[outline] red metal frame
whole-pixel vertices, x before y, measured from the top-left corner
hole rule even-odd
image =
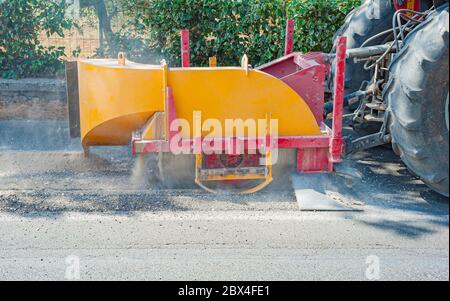
[[[332,138],[330,147],[331,153],[331,159],[333,163],[338,163],[342,161],[341,157],[342,153],[343,143],[342,135],[343,111],[344,87],[345,81],[345,72],[341,71],[346,69],[346,49],[347,37],[339,37],[337,45],[336,60],[336,72],[334,80],[334,101]]]
[[[259,67],[257,69],[276,77],[283,81],[287,84],[304,99],[310,108],[319,124],[323,121],[323,112],[325,88],[323,83],[330,72],[330,65],[326,61],[326,54],[314,52],[309,54],[294,53]]]
[[[287,20],[286,28],[285,43],[285,57],[293,52],[294,35],[294,32],[295,22],[292,20]]]
[[[174,151],[195,154],[203,153],[204,146],[216,145],[218,149],[210,148],[210,150],[224,152],[230,155],[248,154],[252,151],[258,151],[253,148],[263,144],[269,149],[297,149],[297,171],[303,173],[314,173],[333,172],[333,164],[341,162],[343,148],[342,123],[346,53],[347,38],[341,36],[338,40],[336,59],[336,69],[334,91],[333,129],[328,128],[322,121],[324,90],[323,86],[326,75],[330,73],[330,67],[326,60],[326,55],[321,53],[313,53],[307,54],[293,53],[280,59],[258,68],[261,71],[266,72],[283,80],[295,90],[298,94],[302,95],[315,114],[318,123],[321,127],[323,135],[313,136],[251,137],[207,138],[202,137],[181,139],[178,145],[171,145],[175,136],[180,134],[178,130],[174,131],[170,128],[178,128],[174,95],[171,88],[167,86],[165,108],[166,108],[168,127],[168,137],[163,140],[144,140],[137,135],[133,135],[132,146],[134,156],[137,148],[142,153],[172,152]],[[188,39],[188,35],[182,32],[182,41]],[[183,47],[183,55],[190,53]],[[188,66],[186,59],[182,62],[184,67]],[[139,144],[139,148],[135,146]]]
[[[181,53],[182,63],[182,67],[186,67],[184,68],[190,67],[190,35],[189,30],[181,30]]]

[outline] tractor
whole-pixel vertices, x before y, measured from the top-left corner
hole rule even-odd
[[[172,68],[163,61],[158,65],[139,64],[128,61],[124,52],[116,59],[81,60],[68,63],[66,69],[71,137],[80,137],[86,154],[91,146],[107,146],[130,145],[132,154],[142,158],[150,156],[157,158],[158,176],[167,188],[183,188],[197,185],[211,193],[224,189],[242,193],[255,193],[275,181],[281,186],[291,173],[312,174],[334,173],[345,155],[383,145],[390,145],[411,171],[438,193],[448,196],[449,174],[449,41],[448,1],[432,0],[368,0],[350,14],[334,39],[334,50],[330,53],[307,53],[293,52],[293,20],[287,22],[285,56],[261,66],[253,67],[245,54],[239,67],[218,67],[216,58],[210,58],[210,67],[194,67],[190,65],[189,31],[181,31],[182,68]],[[343,125],[348,125],[358,132],[358,138],[343,136]]]
[[[449,30],[448,1],[414,0],[370,0],[350,13],[341,29],[335,35],[347,37],[347,46],[357,54],[347,59],[345,84],[345,96],[344,104],[353,112],[347,116],[355,129],[363,133],[363,137],[347,143],[349,153],[389,143],[411,172],[434,190],[448,197],[449,193]],[[330,104],[325,110],[332,111]]]

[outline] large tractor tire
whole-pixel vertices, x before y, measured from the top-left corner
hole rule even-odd
[[[348,38],[347,45],[349,49],[361,47],[368,39],[380,33],[392,28],[392,20],[395,10],[392,5],[391,0],[368,0],[361,6],[353,11],[348,15],[344,24],[335,35],[334,40],[334,45],[336,46],[337,37],[344,36]],[[347,62],[345,84],[345,93],[349,94],[359,90],[363,82],[371,79],[370,71],[364,70],[364,62],[356,63],[352,59],[348,59]],[[383,35],[367,43],[367,46],[384,44],[385,40],[390,35]]]
[[[393,150],[400,156],[410,171],[419,177],[430,187],[442,195],[449,196],[449,78],[449,13],[447,4],[439,9],[426,21],[409,34],[405,42],[405,46],[393,61],[390,67],[390,79],[384,94],[388,107],[389,119],[389,127],[392,137]]]

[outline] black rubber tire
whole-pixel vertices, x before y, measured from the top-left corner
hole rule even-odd
[[[358,48],[366,41],[377,34],[392,28],[392,20],[395,10],[392,5],[391,0],[372,0],[366,2],[361,6],[353,11],[348,15],[344,24],[336,33],[334,39],[334,45],[336,46],[337,36],[343,36],[347,37],[347,46],[349,49]],[[359,90],[363,82],[371,79],[370,71],[364,70],[364,62],[360,63],[355,63],[352,58],[347,60],[345,87],[345,91],[346,95],[355,92]],[[369,46],[384,44],[385,40],[388,35],[373,40],[366,45]]]
[[[391,133],[393,149],[402,159],[411,172],[420,178],[431,188],[442,195],[449,196],[449,134],[447,120],[448,113],[449,73],[449,17],[448,4],[439,9],[426,21],[409,34],[405,42],[405,46],[393,61],[390,67],[390,79],[384,93],[384,98],[387,103],[389,118],[389,129]]]

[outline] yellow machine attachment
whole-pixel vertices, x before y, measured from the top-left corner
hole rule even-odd
[[[260,181],[251,188],[246,188],[245,193],[255,192],[267,186],[273,179],[274,151],[280,149],[297,149],[297,171],[302,172],[327,172],[333,170],[333,163],[339,162],[341,137],[339,132],[334,133],[322,123],[319,107],[323,99],[323,82],[326,71],[326,65],[321,54],[292,54],[264,66],[259,70],[252,69],[248,63],[248,58],[244,56],[241,67],[216,67],[216,58],[210,58],[210,68],[169,68],[164,62],[160,65],[145,65],[126,61],[124,54],[120,54],[118,60],[83,60],[70,64],[67,69],[69,105],[72,136],[80,135],[83,147],[127,145],[131,142],[133,154],[156,153],[180,153],[176,156],[195,155],[192,179],[205,190],[214,191],[207,183],[212,182]]]
[[[182,68],[169,68],[164,61],[159,65],[137,64],[126,60],[125,54],[120,53],[117,60],[106,59],[82,60],[68,64],[66,71],[71,137],[81,137],[82,147],[127,145],[131,142],[132,154],[159,153],[160,162],[166,161],[171,165],[180,158],[192,159],[193,166],[176,164],[172,178],[187,170],[191,172],[190,179],[206,190],[215,191],[208,183],[259,182],[250,188],[245,188],[244,193],[256,192],[269,184],[273,179],[278,149],[295,149],[297,171],[307,173],[332,172],[334,163],[341,162],[342,146],[342,115],[346,49],[346,38],[339,38],[336,56],[333,126],[332,130],[323,123],[324,83],[330,72],[329,56],[322,53],[292,53],[293,22],[288,21],[285,56],[255,69],[251,68],[248,57],[244,55],[240,67],[217,67],[217,57],[211,57],[207,68],[190,68],[189,31],[181,30]],[[170,173],[160,172],[163,178]],[[160,164],[161,170],[168,164]]]
[[[191,131],[184,128],[182,134],[184,138],[193,138],[193,112],[200,112],[203,120],[218,120],[223,129],[228,128],[224,125],[226,120],[263,120],[269,112],[273,119],[278,120],[278,136],[309,136],[320,135],[321,131],[310,109],[303,99],[284,82],[264,72],[235,67],[225,68],[169,68],[165,75],[164,66],[143,65],[127,62],[124,66],[116,60],[83,60],[78,62],[79,103],[81,139],[84,146],[107,145],[129,145],[133,131],[142,130],[147,121],[159,112],[165,112],[165,88],[170,87],[173,93],[177,118],[185,120],[191,125]],[[211,134],[217,137],[233,137],[235,133],[229,132]],[[202,137],[211,133],[202,130]]]
[[[195,153],[192,146],[195,139],[245,139],[253,139],[257,144],[259,138],[275,135],[288,137],[293,136],[317,136],[323,134],[313,114],[303,98],[284,82],[268,73],[250,69],[245,57],[241,67],[177,68],[168,68],[165,64],[157,65],[143,65],[127,61],[122,53],[117,60],[82,60],[77,62],[79,101],[79,129],[83,147],[128,145],[132,139],[133,132],[139,136],[133,144],[133,153],[170,152],[171,124],[174,120],[179,121],[177,134],[182,140],[192,142],[187,148],[195,154],[195,169],[191,173],[197,184],[208,191],[213,191],[204,183],[251,180],[262,180],[254,187],[244,192],[253,192],[261,189],[272,181],[272,146],[264,145],[265,154],[259,157],[266,163],[259,166],[231,167],[227,166],[211,169],[205,168],[205,154],[201,149]],[[166,147],[159,143],[159,147],[149,147],[149,141],[166,143]],[[211,66],[216,65],[215,59],[211,59]],[[275,119],[276,129],[270,128]],[[251,128],[253,124],[257,125],[254,132]],[[255,145],[259,152],[262,145]],[[201,116],[198,122],[195,116]]]

